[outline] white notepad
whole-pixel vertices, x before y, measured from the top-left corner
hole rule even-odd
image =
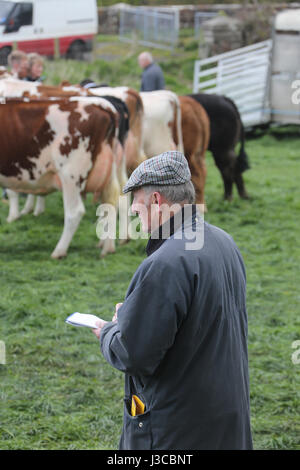
[[[76,312],[72,314],[64,321],[67,321],[65,322],[74,326],[87,327],[95,329],[100,327],[96,325],[97,320],[98,321],[102,319],[94,315],[90,314],[84,314],[77,312]]]

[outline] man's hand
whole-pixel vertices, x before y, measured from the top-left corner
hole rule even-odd
[[[106,324],[109,322],[102,320],[98,321],[97,320],[96,325],[100,328],[94,329],[92,329],[92,331],[96,336],[99,340],[100,338],[101,331],[105,324]]]
[[[117,314],[118,310],[123,303],[120,303],[116,304],[116,306],[115,313],[112,319],[113,322],[116,322],[117,320]]]
[[[92,329],[92,331],[96,336],[99,340],[100,338],[101,331],[105,324],[109,322],[102,320],[101,321],[97,321],[96,324],[99,328],[95,329]],[[116,303],[115,313],[112,319],[113,322],[117,322],[117,313],[119,308],[122,304],[123,303],[118,303],[117,305]]]

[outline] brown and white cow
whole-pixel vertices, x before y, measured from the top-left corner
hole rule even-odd
[[[12,77],[12,73],[7,70],[6,67],[2,66],[0,66],[0,79],[8,78]]]
[[[76,85],[72,86],[56,86],[44,85],[39,82],[33,82],[21,80],[13,77],[8,77],[4,75],[0,77],[0,96],[20,98],[25,97],[29,97],[33,98],[40,97],[59,97],[84,96],[88,96],[88,91],[81,87]]]
[[[87,91],[78,86],[61,86],[57,87],[53,86],[45,86],[38,82],[31,82],[20,80],[11,76],[10,72],[0,75],[0,97],[15,98],[30,97],[28,98],[57,97],[86,96],[88,95]],[[7,193],[9,201],[9,213],[7,218],[7,222],[12,222],[18,219],[22,215],[28,214],[33,211],[34,215],[37,216],[45,211],[45,198],[41,196],[37,197],[35,208],[34,209],[35,199],[35,195],[28,195],[23,209],[19,213],[19,200],[18,193],[7,188]]]
[[[144,111],[143,134],[143,149],[145,154],[148,158],[168,150],[176,150],[183,151],[183,144],[181,124],[181,112],[179,99],[176,94],[168,90],[156,90],[158,91],[144,92],[139,93],[143,101]]]
[[[206,176],[205,155],[208,146],[210,134],[210,124],[208,116],[203,107],[188,97],[179,97],[174,93],[167,90],[160,90],[160,91],[140,93],[143,101],[144,109],[144,123],[143,134],[144,150],[148,158],[150,158],[158,154],[171,149],[177,149],[184,152],[189,164],[196,193],[196,202],[199,204],[204,204],[204,189]]]
[[[85,211],[81,196],[83,192],[92,192],[97,200],[101,195],[101,201],[117,206],[120,193],[120,182],[117,176],[117,167],[123,164],[123,152],[119,149],[117,137],[117,116],[113,107],[105,100],[98,98],[72,97],[68,99],[51,99],[21,100],[7,99],[5,104],[0,104],[0,185],[13,190],[33,194],[47,194],[56,190],[62,190],[64,205],[64,227],[62,235],[52,255],[53,259],[65,256],[73,236]],[[114,251],[114,240],[105,239],[102,254]]]
[[[145,154],[143,150],[142,139],[144,112],[143,103],[139,94],[134,90],[128,87],[123,86],[121,87],[104,87],[90,87],[88,90],[89,93],[96,96],[113,96],[122,100],[127,105],[129,112],[129,130],[124,149],[126,157],[126,163],[129,176],[141,162],[145,160]]]
[[[70,84],[58,86],[45,86],[39,83],[22,81],[14,78],[0,80],[0,96],[9,97],[19,97],[40,98],[47,97],[51,98],[79,96],[88,96],[92,97],[95,95],[78,85],[70,85]],[[126,104],[129,109],[131,119],[129,124],[132,126],[125,138],[124,152],[128,163],[129,160],[134,169],[139,163],[138,140],[141,141],[141,122],[143,110],[141,100],[138,94],[133,90],[127,88],[126,93],[122,92],[122,98],[126,99]],[[45,211],[45,197],[37,197],[36,205],[34,210],[35,195],[28,195],[25,205],[19,214],[19,203],[18,194],[11,190],[7,190],[7,194],[9,199],[9,213],[7,219],[8,222],[12,222],[20,217],[20,215],[24,215],[34,211],[34,215],[36,216]],[[126,169],[120,167],[118,170],[118,175],[121,185],[125,184],[124,182],[127,177]]]

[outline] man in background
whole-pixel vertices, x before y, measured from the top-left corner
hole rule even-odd
[[[138,62],[141,68],[143,69],[141,85],[141,91],[148,91],[161,90],[165,88],[165,82],[164,78],[163,73],[159,65],[153,61],[152,55],[148,52],[142,52],[138,57]]]
[[[39,54],[35,53],[30,53],[28,56],[28,74],[26,78],[27,81],[37,82],[41,82],[45,79],[42,75],[44,67],[44,59]]]
[[[8,57],[8,65],[10,66],[12,74],[13,74],[14,78],[22,79],[26,79],[28,74],[28,60],[27,56],[25,52],[18,50],[14,50],[16,51],[11,52],[9,56]]]

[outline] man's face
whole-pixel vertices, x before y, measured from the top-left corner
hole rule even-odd
[[[28,74],[28,61],[26,60],[22,60],[19,65],[18,72],[17,70],[18,76],[18,78],[26,78]]]
[[[43,71],[43,67],[42,63],[38,62],[34,62],[31,69],[31,77],[35,79],[40,77]]]
[[[150,63],[146,56],[140,56],[138,59],[139,66],[143,69],[147,67]]]
[[[148,233],[156,229],[159,224],[159,205],[157,202],[158,193],[153,193],[147,194],[142,187],[139,189],[134,191],[133,196],[133,201],[131,206],[131,210],[133,214],[137,214],[140,220],[143,232]]]

